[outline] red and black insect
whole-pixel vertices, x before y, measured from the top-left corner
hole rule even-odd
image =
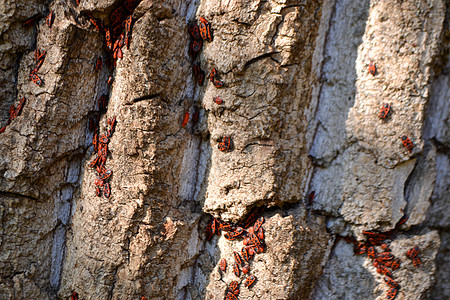
[[[207,225],[205,229],[205,237],[208,242],[211,238],[212,238],[214,234],[212,230],[211,224],[212,224],[211,220]]]
[[[234,251],[233,253],[236,264],[240,265],[241,267],[243,264],[243,262],[241,257],[238,252]]]
[[[420,250],[418,246],[415,246],[415,247],[411,249],[406,252],[406,256],[411,259],[412,259],[417,256],[420,252]]]
[[[20,115],[21,113],[26,100],[26,99],[24,96],[20,101],[16,109],[15,110],[15,115],[16,117]]]
[[[234,240],[238,237],[242,235],[244,232],[243,228],[239,227],[236,227],[236,229],[234,231],[228,232],[224,234],[224,237],[229,240]]]
[[[399,258],[395,258],[397,259],[392,260],[392,262],[390,266],[392,271],[393,271],[399,268],[401,263],[401,260]]]
[[[99,57],[96,62],[95,70],[98,71],[100,71],[102,67],[102,59]]]
[[[225,85],[224,84],[222,81],[218,80],[214,80],[214,81],[213,85],[217,88],[221,88]]]
[[[197,77],[197,82],[199,86],[202,86],[204,82],[205,74],[206,73],[202,70],[200,70]]]
[[[256,234],[257,234],[257,235],[260,240],[264,240],[264,231],[262,227],[260,227]]]
[[[110,85],[111,85],[113,81],[113,77],[111,76],[109,76],[107,84]]]
[[[384,252],[377,254],[376,259],[380,260],[381,261],[391,260],[394,259],[394,255],[392,253],[388,252]]]
[[[399,284],[391,278],[389,277],[384,277],[384,280],[388,286],[395,288],[398,288],[399,286]]]
[[[103,31],[103,27],[104,27],[102,22],[99,20],[95,18],[90,14],[89,15],[89,19],[90,21],[97,30],[98,31],[100,32]],[[106,30],[109,32],[109,29]]]
[[[110,128],[107,132],[107,137],[110,138],[113,134],[115,130],[116,124],[116,118],[115,116],[112,118],[108,118],[107,122],[110,127]]]
[[[397,227],[403,224],[408,220],[408,216],[406,215],[405,215],[397,222],[396,227]]]
[[[71,300],[78,300],[78,293],[74,291],[73,291],[71,296]]]
[[[129,15],[124,22],[125,32],[124,42],[127,47],[127,49],[129,49],[130,39],[131,31],[132,19],[132,15]]]
[[[369,248],[368,246],[367,253],[368,257],[372,259],[375,259],[376,255],[375,248],[374,246],[370,246]]]
[[[412,142],[408,137],[404,135],[404,136],[401,137],[402,142],[405,147],[406,147],[409,152],[412,152],[413,147],[413,143]]]
[[[186,127],[189,121],[189,117],[190,115],[188,111],[187,110],[184,114],[183,120],[181,126],[182,127]]]
[[[226,151],[230,150],[231,144],[231,138],[230,136],[226,136],[224,137],[223,137],[221,142],[218,145],[218,149],[221,151]]]
[[[254,283],[256,281],[256,277],[253,275],[251,275],[245,280],[244,285],[247,287],[251,287]]]
[[[251,226],[261,215],[264,211],[265,210],[264,206],[259,206],[261,207],[256,207],[253,209],[252,210],[248,217],[246,218],[242,225],[242,227],[247,228]]]
[[[41,79],[38,75],[33,72],[32,71],[29,75],[30,80],[34,82],[36,85],[41,86],[42,84],[43,83]]]
[[[24,20],[23,26],[28,28],[32,26],[36,23],[37,17],[38,16],[34,16],[30,18],[25,21]]]
[[[233,264],[233,272],[238,278],[240,275],[240,270],[238,264],[234,263],[236,264]]]
[[[377,267],[377,272],[380,274],[382,274],[386,276],[392,277],[392,274],[387,267],[382,264],[379,263]]]
[[[247,274],[250,270],[250,266],[247,264],[242,268],[242,272],[245,274]]]
[[[37,60],[37,62],[44,59],[46,55],[46,50],[40,51],[39,49],[35,49],[34,54],[34,58],[36,62]]]
[[[108,179],[112,174],[112,170],[108,169],[107,171],[105,168],[105,171],[101,172],[100,176],[100,180],[104,181]]]
[[[232,281],[229,286],[228,288],[228,292],[230,292],[237,296],[240,292],[239,287],[239,283],[236,281]]]
[[[369,62],[368,71],[369,73],[374,76],[376,73],[376,67],[373,61],[371,61]]]
[[[110,185],[109,183],[105,183],[104,188],[104,196],[107,198],[111,197],[110,196]]]
[[[102,192],[99,186],[97,186],[96,189],[96,194],[99,198],[100,197],[102,196]]]
[[[389,112],[391,107],[389,103],[384,103],[381,107],[379,114],[379,118],[381,119],[385,119],[387,116]]]
[[[194,40],[200,40],[201,38],[199,31],[199,29],[198,25],[192,22],[188,24],[188,31],[191,36]]]
[[[232,231],[234,230],[234,226],[231,224],[227,222],[219,221],[219,228],[224,231]]]
[[[101,113],[107,112],[106,111],[108,103],[108,99],[106,95],[105,94],[100,96],[97,103],[98,111]]]
[[[388,291],[386,295],[387,299],[389,300],[393,300],[396,296],[398,292],[398,288],[392,287],[388,290]]]
[[[241,256],[244,261],[249,262],[250,258],[250,256],[249,256],[247,247],[242,247],[241,252]]]
[[[219,105],[221,105],[223,103],[223,99],[222,99],[219,97],[214,97],[213,100],[213,102]]]
[[[211,27],[207,20],[205,18],[201,17],[199,17],[200,22],[201,22],[199,26],[200,35],[202,38],[203,39],[208,41],[209,42],[213,41],[212,40]]]
[[[0,128],[0,134],[5,132],[5,130],[7,126],[3,126],[5,127]]]
[[[215,218],[213,218],[211,224],[211,226],[213,233],[220,235],[220,225],[217,219]]]
[[[112,46],[111,33],[108,27],[105,31],[105,35],[106,47],[110,50],[112,50]]]
[[[50,12],[47,16],[46,19],[46,23],[50,29],[52,26],[54,18],[53,13],[53,12],[51,9]]]
[[[254,225],[254,232],[257,232],[261,227],[265,220],[263,216],[261,216],[261,217],[257,219]]]
[[[225,300],[239,300],[236,295],[231,292],[227,292],[226,295]]]
[[[211,71],[208,77],[211,83],[213,83],[216,75],[217,75],[217,71],[215,67],[211,70]]]
[[[223,258],[222,258],[219,263],[219,267],[221,271],[222,270],[224,272],[226,271],[227,263],[225,259]]]
[[[190,52],[191,50],[193,54],[190,55],[192,56],[196,56],[199,51],[200,53],[202,46],[202,40],[191,40],[190,45]]]
[[[120,5],[117,9],[112,12],[109,19],[112,25],[112,27],[114,27],[118,24],[120,24],[123,19],[125,11],[123,7],[121,6]]]
[[[412,259],[413,265],[417,268],[419,268],[421,264],[422,263],[420,258],[417,256]]]

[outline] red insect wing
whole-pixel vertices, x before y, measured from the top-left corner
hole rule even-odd
[[[417,246],[411,249],[406,252],[406,256],[411,259],[415,257],[419,254],[420,250]]]
[[[225,85],[224,84],[222,81],[218,80],[214,80],[214,83],[213,83],[216,88],[221,88]]]
[[[386,295],[386,297],[388,300],[392,300],[396,297],[398,290],[398,288],[395,288],[393,287],[389,289]]]
[[[367,250],[367,254],[369,258],[374,259],[376,255],[375,248],[372,246],[370,246]]]
[[[244,266],[242,270],[243,273],[246,274],[250,271],[250,267],[248,264]]]
[[[190,23],[188,26],[188,31],[190,35],[191,35],[193,39],[198,40],[202,37],[200,37],[199,29],[198,25],[194,23]]]
[[[204,71],[201,70],[198,75],[198,81],[197,81],[199,86],[202,86],[204,82],[204,79],[205,75]]]
[[[223,101],[220,97],[214,97],[213,100],[213,102],[219,105],[220,105],[224,102]]]
[[[33,72],[29,75],[31,81],[32,80],[36,85],[40,86],[42,85],[42,81],[38,75]]]
[[[250,258],[249,257],[248,251],[246,247],[243,247],[241,250],[241,256],[244,261],[248,262]]]
[[[212,238],[213,234],[211,226],[211,222],[210,221],[205,229],[205,236],[207,241],[208,241]]]
[[[201,23],[206,25],[207,23],[208,25],[208,21],[203,17],[199,17],[199,19]]]
[[[236,264],[240,265],[242,266],[243,264],[242,259],[239,254],[238,252],[234,251],[234,257]]]
[[[382,252],[377,255],[377,259],[384,261],[389,260],[390,260],[394,259],[394,255],[392,253],[388,252]]]
[[[374,63],[374,62],[371,61],[369,64],[368,71],[370,74],[374,76],[376,73],[376,67]]]
[[[240,270],[238,264],[233,264],[233,272],[238,278],[240,275]]]
[[[253,275],[252,275],[248,277],[245,281],[244,285],[247,287],[249,287],[253,285],[256,280],[256,277]]]
[[[101,58],[98,58],[96,62],[96,71],[100,71],[102,67],[102,62]]]
[[[392,278],[388,277],[384,277],[384,280],[388,286],[395,288],[398,288],[399,286],[397,282],[395,282]]]
[[[111,197],[110,196],[110,184],[108,183],[106,183],[104,187],[104,196],[107,198]]]
[[[421,261],[419,257],[415,257],[412,259],[413,265],[417,268],[419,268],[421,264]]]
[[[53,11],[49,11],[51,12],[47,15],[46,19],[46,23],[51,29],[53,22]]]
[[[413,148],[413,145],[410,139],[406,136],[402,136],[401,139],[403,144],[407,149],[408,150],[411,152]]]
[[[121,23],[121,22],[124,12],[124,10],[122,6],[121,6],[111,13],[110,20],[113,25],[113,28],[117,23]]]
[[[192,46],[192,51],[195,52],[200,52],[202,47],[202,40],[193,40],[192,42],[191,40],[192,45],[191,48]]]
[[[187,123],[188,125],[189,117],[189,112],[185,112],[182,124],[181,126],[184,127],[186,127]]]
[[[74,291],[73,292],[71,296],[71,300],[78,300],[78,293]],[[78,4],[80,3],[78,2],[77,2]]]
[[[211,71],[208,77],[211,83],[212,82],[213,84],[216,74],[217,76],[217,72],[215,66]]]
[[[239,288],[238,290],[239,283],[236,281],[232,281],[229,286],[228,289],[231,292],[236,295],[240,294],[239,293]],[[237,294],[236,292],[237,290]]]
[[[5,126],[0,129],[0,133],[4,133],[5,130],[7,126]]]
[[[264,231],[262,227],[258,230],[257,235],[260,240],[264,240]]]
[[[203,23],[200,23],[198,27],[199,27],[200,35],[203,40],[206,40],[208,38],[207,33],[207,28],[206,30],[207,25]]]
[[[97,186],[96,189],[96,195],[99,197],[101,197],[102,193],[100,188]]]
[[[261,227],[265,220],[263,216],[260,217],[260,219],[259,217],[255,223],[254,227],[254,231],[257,232]]]
[[[222,258],[219,263],[219,266],[221,270],[225,272],[226,271],[227,263],[225,259],[223,258]]]
[[[390,110],[390,104],[386,103],[384,103],[381,108],[380,110],[379,117],[381,119],[385,119],[388,114]]]

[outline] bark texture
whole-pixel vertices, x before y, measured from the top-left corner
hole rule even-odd
[[[291,0],[220,1],[138,0],[132,13],[131,42],[113,67],[108,69],[104,32],[97,31],[90,20],[92,16],[108,25],[112,13],[124,4],[123,0],[0,1],[0,128],[7,124],[9,107],[27,98],[21,114],[9,123],[0,138],[0,299],[69,299],[75,290],[82,299],[222,299],[228,286],[234,279],[240,283],[239,299],[385,299],[388,287],[367,256],[354,254],[352,245],[341,237],[365,241],[364,231],[386,232],[397,228],[386,242],[402,263],[392,276],[400,285],[396,299],[449,299],[450,199],[450,2],[442,0],[413,1]],[[229,241],[222,234],[207,242],[203,231],[211,217],[230,222],[242,222],[255,207],[264,207],[265,252],[255,255],[249,273],[236,277],[232,272],[233,252],[242,249],[242,240]],[[108,108],[100,117],[99,133],[106,134],[108,118],[117,117],[116,129],[109,142],[106,168],[112,170],[110,198],[96,196],[96,171],[88,166],[97,155],[92,144],[93,133],[89,128],[89,119],[98,116],[97,98],[107,94]],[[192,72],[193,60],[189,53],[188,24],[203,17],[211,24],[212,42],[203,41],[203,47],[196,61],[207,74],[215,67],[225,87],[217,88],[206,78],[202,87],[197,84]],[[47,51],[43,65],[36,73],[44,83],[39,87],[28,78],[35,65],[34,49]],[[422,265],[417,269],[406,256],[406,251],[419,245]],[[383,102],[392,105],[387,118],[382,120],[377,117]],[[233,139],[228,152],[217,149],[224,136]],[[400,136],[407,135],[415,145],[410,153],[403,145]],[[243,285],[250,273],[258,278],[250,289]],[[45,22],[50,10],[55,18],[51,28]],[[367,71],[371,60],[377,65],[375,76]],[[219,260],[227,259],[227,271],[219,270]],[[410,219],[400,227],[394,227],[405,214]],[[94,70],[99,56],[104,62],[100,71]],[[181,125],[187,112],[190,117],[186,126]],[[214,96],[224,99],[220,105],[213,102]],[[23,26],[32,17],[31,26]]]

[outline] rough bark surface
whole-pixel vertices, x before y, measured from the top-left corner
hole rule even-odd
[[[91,15],[107,24],[112,12],[125,2],[117,0],[64,0],[0,1],[0,128],[7,124],[9,107],[27,98],[22,112],[0,135],[0,299],[69,299],[75,290],[82,299],[224,299],[227,286],[236,279],[240,285],[239,299],[386,299],[387,286],[367,255],[354,255],[353,246],[342,237],[365,241],[364,231],[389,232],[405,214],[410,219],[385,241],[402,263],[392,276],[400,285],[396,299],[449,299],[450,151],[450,1],[305,0],[231,1],[139,0],[132,14],[131,42],[113,68],[108,68],[104,34],[96,30],[89,20]],[[258,278],[251,288],[243,287],[248,274],[237,277],[232,273],[233,253],[242,249],[242,240],[229,241],[222,235],[206,240],[204,229],[211,218],[241,223],[255,207],[264,207],[265,252],[255,255],[248,273]],[[100,119],[100,134],[108,130],[107,118],[117,117],[116,129],[109,142],[106,168],[112,170],[110,198],[96,196],[96,171],[88,166],[97,155],[93,148],[89,119],[97,116],[97,98],[107,94],[108,108]],[[198,86],[192,72],[193,61],[189,54],[188,24],[204,16],[211,25],[213,41],[205,42],[197,60],[207,76],[215,66],[225,87],[217,88],[206,78],[203,86]],[[37,73],[44,83],[39,87],[28,78],[35,65],[34,49],[47,50],[44,63]],[[422,265],[417,269],[406,256],[406,250],[419,245]],[[392,105],[388,117],[382,121],[377,115],[383,102]],[[227,135],[233,140],[229,151],[220,151],[217,144]],[[399,139],[406,134],[415,146],[410,153]],[[46,23],[46,17],[51,10],[55,18],[51,29]],[[378,67],[375,76],[367,72],[370,60]],[[228,261],[225,273],[217,265],[222,258]],[[96,60],[103,57],[103,69],[95,71]],[[191,114],[186,127],[181,125],[186,112]],[[217,95],[224,100],[220,106],[212,101]],[[33,17],[35,21],[28,27],[23,23]],[[199,111],[198,124],[191,119]]]

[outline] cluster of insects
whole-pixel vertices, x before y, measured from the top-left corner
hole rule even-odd
[[[203,45],[203,41],[213,42],[211,41],[213,40],[211,27],[210,23],[203,17],[199,17],[199,23],[195,21],[188,24],[188,29],[191,39],[189,45],[189,55],[191,56],[193,64],[192,68],[195,81],[198,86],[203,86],[205,79],[205,71],[202,70],[200,66],[200,62],[196,61],[197,57],[201,50]],[[220,88],[224,87],[224,82],[220,79],[220,75],[214,66],[208,75],[208,79],[216,88]],[[218,149],[221,151],[228,151],[231,149],[232,141],[230,136],[224,136],[218,144]],[[188,125],[190,115],[189,111],[185,111],[182,123],[182,128]],[[219,97],[214,97],[213,102],[218,105],[223,104],[223,100]],[[197,116],[193,115],[193,124],[195,125],[198,120],[198,110],[196,107]]]
[[[112,118],[108,118],[107,122],[110,127],[108,130],[106,135],[99,135],[98,133],[94,133],[93,141],[94,151],[97,152],[97,157],[92,160],[89,166],[92,168],[95,168],[98,174],[96,179],[94,183],[96,186],[96,196],[101,197],[103,187],[103,195],[108,199],[110,195],[110,187],[109,180],[112,174],[112,170],[105,168],[106,161],[108,153],[108,144],[114,132],[116,123],[116,118],[114,117]]]
[[[23,107],[25,103],[26,99],[24,96],[20,101],[17,107],[13,104],[10,107],[8,111],[9,115],[9,117],[5,126],[1,128],[0,129],[0,134],[4,132],[5,132],[7,126],[17,117],[21,114]]]
[[[384,275],[384,281],[390,287],[386,294],[387,300],[393,300],[396,296],[400,287],[398,283],[393,279],[392,271],[394,271],[400,267],[401,263],[400,259],[395,257],[392,253],[389,246],[385,242],[385,240],[390,239],[395,235],[399,228],[399,226],[406,222],[408,218],[405,215],[396,225],[394,229],[384,233],[371,231],[363,231],[363,233],[366,237],[366,242],[358,242],[354,237],[344,237],[344,240],[353,244],[354,246],[354,253],[357,255],[366,254],[372,261],[373,265],[377,270],[378,273]],[[414,247],[406,252],[407,257],[413,259],[414,266],[419,267],[421,262],[418,257],[419,251],[419,247]],[[381,252],[377,251],[381,248]]]
[[[119,7],[112,12],[108,20],[109,22],[108,26],[103,23],[102,20],[96,18],[91,14],[88,15],[90,21],[97,31],[103,35],[105,43],[105,51],[107,54],[106,61],[108,66],[112,69],[116,64],[116,60],[123,57],[122,47],[126,46],[128,50],[129,48],[131,38],[132,14],[136,6],[139,4],[140,0],[124,0]],[[99,71],[103,65],[100,57],[96,63],[95,69]],[[110,84],[111,77],[107,82]]]
[[[240,277],[242,273],[247,275],[243,285],[249,289],[256,281],[256,276],[249,274],[250,270],[250,264],[255,254],[261,253],[265,251],[264,231],[262,226],[264,222],[264,217],[260,215],[264,212],[264,207],[256,207],[243,222],[237,224],[233,224],[213,218],[208,224],[205,230],[206,240],[210,240],[214,234],[220,235],[221,231],[225,231],[224,237],[229,240],[243,239],[243,246],[241,250],[233,252],[233,256],[234,262],[231,267],[233,272],[236,277]],[[238,281],[232,281],[225,292],[225,300],[237,300],[240,292]],[[219,262],[219,268],[221,272],[227,272],[227,259],[223,258]]]
[[[380,109],[379,115],[378,115],[381,120],[382,120],[386,119],[389,114],[391,110],[391,105],[388,103],[383,103]],[[413,149],[413,144],[410,138],[405,135],[404,135],[400,137],[400,138],[403,144],[407,150],[411,153]],[[377,70],[374,62],[370,61],[369,63],[368,70],[369,73],[374,76],[377,74]]]

